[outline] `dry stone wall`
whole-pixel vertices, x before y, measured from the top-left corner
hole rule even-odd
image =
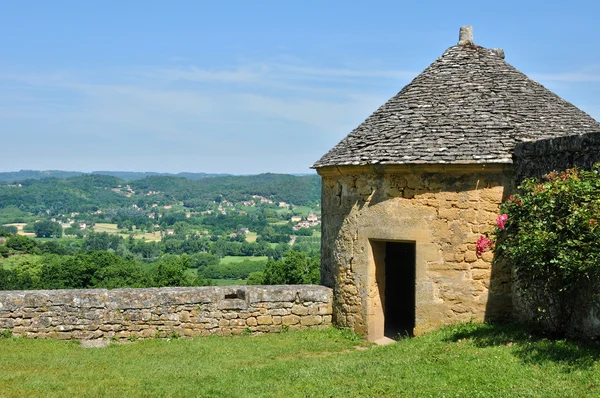
[[[203,287],[183,288],[60,290],[34,291],[0,291],[0,330],[12,330],[13,335],[35,338],[79,339],[83,340],[105,338],[122,339],[179,336],[235,335],[245,333],[276,332],[287,329],[319,328],[331,325],[332,313],[332,290],[322,286],[302,285],[278,286]]]
[[[322,284],[334,288],[334,319],[339,325],[352,328],[360,333],[371,335],[381,295],[376,284],[375,247],[379,241],[403,241],[416,242],[416,282],[415,335],[446,324],[463,321],[506,318],[510,316],[511,308],[510,274],[506,269],[491,266],[492,252],[476,255],[476,243],[481,234],[492,231],[498,214],[499,206],[512,189],[512,174],[509,166],[474,166],[438,167],[434,166],[400,167],[379,171],[348,167],[335,170],[319,169],[322,178],[323,225],[322,252]]]
[[[516,145],[513,155],[516,179],[520,181],[527,177],[540,177],[554,170],[560,171],[575,166],[586,169],[590,169],[594,163],[600,162],[600,132],[571,136],[520,143]]]

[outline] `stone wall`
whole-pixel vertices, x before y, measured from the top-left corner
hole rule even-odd
[[[334,321],[341,326],[349,327],[373,339],[380,337],[382,332],[380,283],[377,278],[376,251],[377,241],[401,241],[416,242],[416,285],[415,334],[419,334],[445,324],[462,321],[507,318],[511,311],[510,275],[504,268],[491,266],[492,252],[485,253],[480,257],[476,255],[476,243],[481,234],[493,231],[500,203],[512,192],[512,170],[510,165],[465,165],[445,166],[427,165],[419,166],[399,166],[321,168],[323,217],[322,224],[322,284],[334,288]]]
[[[513,159],[515,170],[515,176],[518,182],[527,177],[540,177],[554,170],[560,171],[575,166],[581,168],[590,169],[594,163],[600,162],[600,132],[580,135],[541,140],[529,142],[520,143],[516,145],[513,155]]]
[[[300,285],[279,286],[202,287],[184,288],[117,289],[22,291],[0,291],[0,330],[11,329],[14,335],[36,338],[46,337],[64,339],[135,338],[166,337],[175,335],[190,336],[226,335],[247,333],[275,332],[287,329],[317,328],[330,326],[332,315],[332,290],[322,286]]]

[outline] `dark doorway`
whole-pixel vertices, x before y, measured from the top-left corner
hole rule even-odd
[[[385,251],[385,284],[384,315],[385,319],[384,328],[384,336],[394,339],[409,336],[413,336],[415,324],[415,314],[416,250],[415,243],[406,242],[386,242]]]

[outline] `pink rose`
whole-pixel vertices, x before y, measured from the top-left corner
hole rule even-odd
[[[501,230],[505,230],[505,223],[508,219],[508,215],[506,214],[502,214],[497,217],[496,222],[497,225]]]
[[[477,256],[479,256],[493,246],[493,242],[490,239],[483,235],[481,235],[478,240],[476,246],[476,252]]]

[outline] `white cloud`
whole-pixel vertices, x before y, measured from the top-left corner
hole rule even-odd
[[[286,64],[256,64],[228,70],[206,70],[195,67],[181,68],[137,68],[126,72],[98,77],[97,72],[81,74],[63,72],[46,74],[0,74],[0,87],[11,86],[22,98],[10,111],[12,116],[32,116],[31,111],[48,118],[52,115],[76,119],[84,119],[147,126],[149,130],[155,130],[161,126],[176,125],[179,117],[196,118],[199,124],[207,121],[228,123],[239,115],[253,119],[260,117],[310,124],[314,127],[329,130],[336,124],[365,107],[367,112],[386,98],[382,98],[377,86],[370,91],[364,87],[365,79],[390,81],[390,93],[396,92],[413,73],[398,71],[361,70],[306,67]],[[61,103],[60,109],[44,109],[50,102]],[[181,82],[205,82],[213,85],[186,85]],[[360,87],[350,84],[338,85],[339,81],[360,83]]]
[[[0,72],[0,129],[14,132],[5,144],[12,147],[28,145],[33,158],[28,161],[26,153],[14,158],[9,154],[0,160],[0,168],[24,168],[35,163],[40,168],[56,168],[65,163],[74,162],[69,168],[82,169],[99,168],[149,170],[204,170],[248,173],[264,171],[306,172],[308,166],[359,123],[374,109],[403,86],[413,73],[360,69],[310,67],[288,63],[250,64],[228,69],[213,70],[196,67],[150,67],[116,70],[98,70],[28,73]],[[66,160],[53,154],[71,153]],[[390,88],[386,91],[380,87],[384,84]],[[278,168],[281,159],[287,160]]]

